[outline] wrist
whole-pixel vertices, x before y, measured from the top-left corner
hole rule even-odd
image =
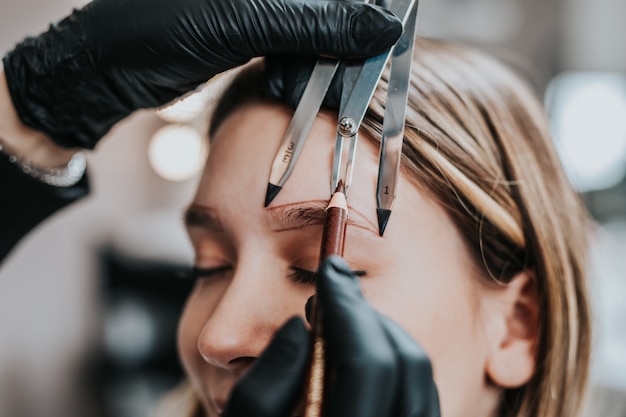
[[[42,133],[25,126],[21,121],[14,108],[8,87],[5,75],[4,70],[0,68],[0,140],[7,153],[18,156],[32,164],[44,168],[53,168],[66,166],[77,150],[67,149],[61,147],[54,143],[49,137]]]

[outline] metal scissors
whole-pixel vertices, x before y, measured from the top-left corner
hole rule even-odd
[[[388,223],[395,198],[401,157],[408,90],[416,26],[418,0],[392,0],[389,10],[401,19],[404,28],[401,37],[390,50],[380,55],[359,61],[345,61],[343,84],[337,129],[337,134],[330,187],[332,195],[341,179],[344,183],[346,198],[351,184],[358,139],[358,132],[375,90],[387,63],[391,56],[391,70],[383,126],[383,133],[380,148],[379,168],[377,186],[377,212],[380,236],[382,236]],[[272,164],[265,202],[266,208],[279,192],[291,173],[300,154],[309,131],[339,66],[340,60],[319,57]],[[342,154],[346,141],[349,148],[346,156]]]

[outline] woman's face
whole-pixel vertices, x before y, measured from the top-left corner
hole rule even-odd
[[[179,328],[178,343],[184,367],[209,416],[219,415],[234,384],[262,352],[277,329],[293,315],[304,316],[305,302],[315,292],[308,271],[316,271],[325,207],[330,197],[330,175],[336,128],[336,117],[325,112],[318,116],[291,177],[269,207],[263,208],[272,160],[293,113],[270,103],[243,106],[227,118],[216,133],[199,188],[186,218],[188,231],[196,253],[196,266],[203,269],[216,269],[214,274],[198,281],[188,300]],[[375,308],[404,327],[426,351],[432,361],[443,413],[446,417],[486,415],[497,399],[485,380],[485,363],[489,349],[482,330],[483,320],[479,300],[481,291],[472,261],[459,234],[444,211],[403,175],[400,179],[398,196],[384,238],[378,235],[375,197],[378,166],[378,148],[362,136],[359,146],[352,186],[349,192],[350,220],[347,231],[344,257],[353,269],[367,273],[360,279],[364,295]]]

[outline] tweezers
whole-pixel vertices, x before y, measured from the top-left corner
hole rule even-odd
[[[403,139],[410,73],[416,27],[418,0],[392,0],[388,9],[402,20],[403,33],[395,45],[385,53],[360,61],[344,61],[343,82],[330,187],[332,195],[340,180],[344,182],[346,198],[351,185],[357,147],[359,129],[385,67],[391,56],[391,70],[383,124],[383,132],[380,148],[377,188],[377,213],[380,235],[382,236],[387,226],[396,196]],[[339,66],[340,60],[319,57],[272,164],[265,202],[266,208],[280,191],[290,175],[300,154],[313,122],[318,113]],[[346,143],[349,148],[346,156],[342,153]]]

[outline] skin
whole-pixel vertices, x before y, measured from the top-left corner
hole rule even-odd
[[[288,109],[268,104],[252,104],[240,108],[227,118],[213,138],[210,155],[191,209],[187,228],[196,253],[196,266],[203,268],[228,267],[221,273],[198,281],[187,302],[179,327],[178,341],[182,363],[209,417],[219,416],[233,385],[265,348],[274,332],[291,316],[304,316],[304,306],[315,285],[293,282],[293,268],[316,270],[322,227],[316,220],[304,225],[283,221],[285,208],[313,206],[321,213],[330,197],[330,174],[336,127],[336,116],[320,112],[290,179],[267,210],[263,205],[271,161],[292,115]],[[357,163],[348,200],[351,218],[346,239],[345,258],[353,268],[368,273],[361,280],[364,295],[375,308],[398,323],[421,344],[431,359],[439,392],[443,417],[489,416],[495,413],[501,386],[518,386],[529,378],[534,367],[533,335],[527,332],[532,303],[526,303],[530,280],[525,275],[504,289],[484,285],[461,237],[443,209],[403,175],[400,179],[399,192],[389,225],[383,238],[377,234],[375,190],[378,167],[378,149],[363,137],[359,144]]]
[[[213,139],[212,148],[197,194],[191,206],[196,212],[195,221],[187,227],[196,252],[196,265],[203,268],[228,267],[225,272],[200,280],[190,296],[179,326],[178,342],[182,363],[209,417],[218,416],[233,385],[265,348],[274,332],[291,316],[304,316],[304,306],[315,285],[293,282],[294,268],[316,270],[321,235],[320,214],[328,201],[332,154],[337,117],[323,112],[318,117],[292,176],[268,210],[263,208],[269,166],[292,114],[287,109],[264,103],[241,108],[226,120]],[[534,370],[539,318],[537,296],[531,271],[518,274],[506,288],[486,286],[454,226],[442,208],[420,191],[420,186],[402,175],[393,215],[383,239],[377,235],[375,201],[378,150],[369,142],[361,139],[353,183],[349,197],[351,221],[347,234],[345,258],[354,269],[368,273],[361,279],[364,294],[374,307],[404,327],[425,349],[433,364],[443,417],[495,415],[502,388],[516,388],[528,382]],[[7,149],[41,167],[64,166],[76,150],[59,148],[49,137],[22,124],[12,104],[4,73],[0,68],[0,139]],[[318,211],[306,225],[276,221],[285,218],[285,210],[304,206]],[[220,231],[198,224],[198,214],[207,210],[220,220]]]

